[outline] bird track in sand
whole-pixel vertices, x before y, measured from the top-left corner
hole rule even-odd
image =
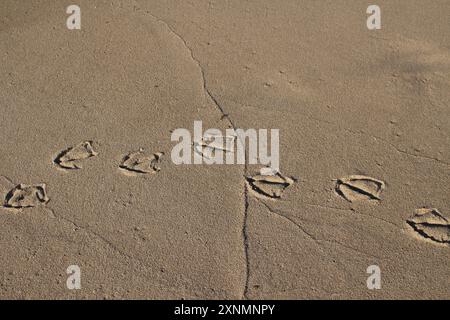
[[[119,168],[125,171],[140,174],[146,174],[159,172],[162,169],[158,166],[161,164],[163,153],[161,152],[155,153],[152,155],[147,155],[142,148],[136,152],[130,152],[123,158],[122,162],[119,166]]]
[[[94,150],[92,141],[84,141],[59,153],[57,157],[54,159],[54,163],[60,167],[64,169],[71,170],[81,169],[82,167],[81,161],[98,155],[98,153]]]
[[[423,209],[417,209],[412,217],[407,220],[408,225],[419,235],[424,238],[438,243],[445,244],[450,244],[450,221],[445,217],[436,209],[421,208]]]
[[[46,204],[50,200],[47,195],[46,190],[46,184],[41,184],[31,185],[19,184],[9,191],[6,195],[4,203],[4,208],[12,208],[17,209],[30,208],[35,207],[42,204]]]
[[[350,202],[365,200],[380,200],[381,194],[385,188],[385,182],[376,179],[371,177],[359,175],[353,175],[348,177],[337,179],[335,191],[341,196],[345,199]]]

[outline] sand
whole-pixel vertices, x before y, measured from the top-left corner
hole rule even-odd
[[[376,1],[382,11],[382,30],[367,30],[366,1],[116,1],[75,1],[81,7],[82,30],[67,30],[65,9],[72,1],[24,1],[4,0],[0,2],[0,202],[0,299],[427,299],[450,298],[450,147],[450,1]],[[195,120],[202,120],[204,128],[279,128],[282,179],[272,183],[259,176],[259,165],[175,165],[171,159],[171,132],[178,128],[192,129]],[[66,268],[76,264],[81,269],[81,290],[68,290]],[[367,268],[373,264],[381,269],[381,289],[369,290]]]

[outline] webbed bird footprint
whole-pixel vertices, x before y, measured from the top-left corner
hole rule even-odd
[[[35,207],[41,204],[45,204],[50,200],[47,196],[46,189],[46,185],[44,184],[31,185],[19,184],[7,193],[4,205],[4,207],[9,208],[14,208],[18,209],[23,208],[28,208]]]
[[[417,233],[423,237],[439,243],[450,243],[450,224],[449,219],[445,218],[437,209],[431,209],[424,208],[420,209],[417,209],[412,217],[407,220],[407,222]]]
[[[156,153],[152,155],[146,155],[141,148],[138,152],[132,152],[125,156],[122,162],[119,167],[124,170],[142,174],[155,173],[161,170],[159,166],[161,164],[163,153]]]
[[[65,169],[81,169],[82,167],[81,161],[89,158],[97,156],[98,154],[94,149],[92,145],[92,141],[86,141],[78,144],[78,145],[69,148],[63,151],[58,155],[54,161],[56,164]]]
[[[194,151],[198,154],[207,159],[212,159],[216,157],[216,153],[219,153],[220,157],[222,157],[224,153],[234,153],[234,147],[236,136],[230,136],[212,135],[204,137],[198,141],[194,141],[193,144]]]
[[[385,188],[385,184],[383,181],[375,179],[371,177],[359,175],[353,175],[348,177],[342,178],[337,180],[336,188],[336,192],[348,201],[353,202],[353,201],[368,200],[380,200],[381,194]]]
[[[286,188],[292,185],[295,181],[293,179],[284,176],[279,173],[275,175],[258,175],[250,177],[246,177],[246,179],[253,191],[260,195],[267,197],[276,199],[281,198],[282,194]]]

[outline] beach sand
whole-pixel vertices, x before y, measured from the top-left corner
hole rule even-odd
[[[68,30],[66,9],[72,1],[26,1],[1,0],[0,8],[0,202],[0,298],[7,299],[423,299],[450,299],[450,38],[450,1],[377,1],[382,13],[382,30],[367,30],[366,1],[234,1],[98,1],[76,0],[81,10],[81,30]],[[280,184],[249,179],[258,175],[261,165],[175,165],[171,159],[171,133],[178,128],[192,129],[195,120],[202,121],[205,128],[279,129],[281,174],[290,181],[281,187],[279,197],[268,196],[263,188],[280,188]],[[140,172],[121,166],[125,156],[141,151],[153,165]],[[81,269],[81,290],[68,290],[66,269],[73,264]],[[381,271],[381,289],[367,289],[368,267],[374,265]]]

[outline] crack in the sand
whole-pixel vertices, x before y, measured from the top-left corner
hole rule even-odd
[[[192,50],[185,39],[178,33],[165,21],[159,18],[147,10],[145,13],[150,16],[155,20],[160,23],[164,25],[169,31],[172,34],[181,41],[188,52],[192,60],[198,68],[201,75],[202,81],[203,91],[206,95],[214,104],[218,110],[221,114],[221,119],[226,118],[231,126],[235,129],[237,129],[230,117],[228,113],[226,113],[224,109],[213,95],[209,89],[207,85],[206,75],[204,69],[199,60],[195,56]]]
[[[165,21],[159,18],[147,10],[145,13],[152,17],[152,18],[166,27],[169,31],[172,34],[183,43],[183,45],[189,53],[192,60],[198,68],[201,76],[202,82],[203,92],[215,106],[217,110],[221,113],[221,120],[226,118],[230,126],[236,130],[237,128],[229,115],[214,96],[208,87],[206,77],[205,71],[200,62],[195,56],[193,51],[189,46],[186,40],[178,33]],[[244,286],[242,294],[242,298],[246,300],[248,291],[250,270],[249,257],[248,252],[249,248],[248,243],[248,231],[247,226],[249,201],[248,196],[248,190],[246,185],[244,182],[244,188],[243,192],[244,198],[243,200],[244,204],[242,236],[246,273]],[[247,164],[248,155],[246,154],[243,172],[243,178],[247,175]],[[137,9],[139,6],[135,1]]]
[[[49,212],[50,212],[52,216],[58,220],[65,222],[69,224],[75,228],[83,231],[87,234],[93,236],[111,248],[112,250],[130,261],[136,261],[144,267],[147,265],[142,261],[137,258],[130,255],[124,252],[120,249],[113,243],[104,237],[100,234],[86,227],[82,226],[71,220],[67,218],[56,213],[54,209],[48,208],[44,208]]]
[[[8,177],[4,175],[0,175],[0,177],[4,178],[6,181],[12,185],[15,185],[15,183]]]
[[[382,258],[368,253],[352,247],[335,240],[320,239],[315,236],[311,233],[302,225],[288,216],[279,211],[274,209],[262,200],[258,199],[258,201],[266,207],[269,212],[280,217],[289,222],[293,224],[306,235],[316,244],[321,247],[323,242],[326,243],[332,243],[363,255],[367,257],[382,260]],[[321,252],[327,255],[322,249]]]
[[[388,145],[399,153],[407,156],[416,158],[429,160],[434,161],[443,165],[450,166],[450,163],[434,157],[426,155],[420,155],[411,153],[405,150],[403,150],[398,147],[393,143],[389,141],[388,140],[375,135],[373,135],[364,131],[360,130],[357,131],[346,128],[340,128],[345,131],[355,135],[364,135],[372,138],[377,141],[381,141],[383,143]]]
[[[244,185],[244,220],[242,230],[243,239],[244,243],[244,252],[245,260],[246,274],[244,287],[242,295],[243,299],[247,299],[248,291],[249,287],[250,273],[249,251],[248,234],[247,221],[248,223],[248,212],[249,202],[248,193],[248,189],[247,185]]]
[[[331,210],[335,210],[345,212],[352,214],[356,213],[363,216],[366,216],[379,221],[390,225],[393,226],[398,229],[401,229],[398,225],[394,223],[379,217],[378,217],[368,214],[363,213],[353,208],[349,209],[345,208],[333,207],[329,206],[325,206],[317,204],[305,203],[300,203],[309,206],[326,209]]]
[[[407,151],[399,148],[393,143],[388,140],[372,134],[362,130],[355,130],[340,126],[337,122],[330,121],[323,119],[317,118],[307,113],[296,110],[296,114],[304,116],[308,120],[329,125],[335,126],[340,130],[344,131],[353,135],[366,136],[378,141],[389,146],[399,153],[407,156],[422,159],[433,161],[446,166],[450,166],[450,162],[445,161],[432,156],[426,155],[414,154]],[[237,104],[243,107],[258,109],[256,107],[248,104],[244,104],[233,99],[225,98],[227,100]]]

